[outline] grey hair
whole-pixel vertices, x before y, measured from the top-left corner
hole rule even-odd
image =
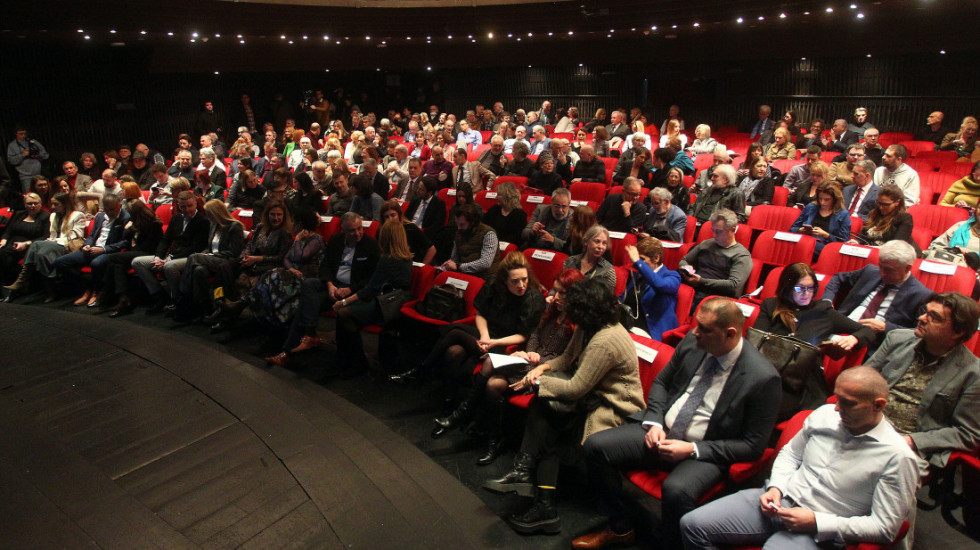
[[[642,189],[643,183],[639,178],[631,177],[627,177],[622,185],[624,189],[633,185],[639,185]]]
[[[363,164],[366,166],[371,166],[375,167],[379,165],[376,159],[370,157],[363,159]]]
[[[912,245],[904,241],[898,240],[892,240],[883,244],[879,250],[879,263],[887,261],[897,261],[903,265],[910,266],[913,264],[916,257],[916,252]]]
[[[212,159],[216,159],[216,155],[212,148],[204,148],[199,151],[199,157]]]
[[[873,176],[875,171],[877,167],[874,162],[869,159],[865,159],[855,163],[855,168],[859,166],[862,167],[869,176]]]
[[[567,198],[571,201],[571,196],[570,191],[566,188],[559,187],[553,191],[552,195],[552,199],[557,199],[555,198],[563,197]]]
[[[338,159],[342,157],[342,155],[340,151],[335,149],[327,152],[327,158],[328,160],[333,159]]]
[[[652,189],[649,195],[651,197],[655,197],[659,200],[664,201],[669,201],[672,199],[672,195],[666,188],[660,187],[656,187]]]
[[[350,225],[350,222],[356,222],[359,226],[363,220],[362,216],[355,212],[350,211],[343,214],[341,218],[341,223]]]
[[[327,169],[328,166],[326,162],[319,160],[314,162],[313,161],[312,168],[315,169]]]
[[[722,208],[717,210],[711,214],[709,220],[714,225],[716,221],[724,221],[725,225],[725,228],[734,231],[737,227],[738,223],[738,219],[735,213],[731,210]]]
[[[717,174],[722,177],[726,178],[729,186],[734,185],[737,179],[737,174],[734,168],[730,165],[725,164],[721,164],[714,167],[714,174]]]
[[[400,144],[395,147],[396,152],[399,151],[403,152],[407,154],[409,153],[408,147],[403,144]]]
[[[602,225],[597,224],[592,226],[587,230],[582,239],[583,243],[590,241],[597,236],[600,232],[605,234],[608,240],[609,236],[609,231]]]

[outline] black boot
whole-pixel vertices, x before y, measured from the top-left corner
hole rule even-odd
[[[163,311],[169,302],[166,292],[161,291],[150,297],[153,301],[151,306],[146,310],[146,314],[149,315],[157,314]]]
[[[492,464],[501,453],[503,449],[504,440],[502,427],[503,403],[498,400],[494,400],[490,407],[492,409],[487,417],[491,423],[489,430],[489,438],[486,452],[482,457],[477,460],[477,465],[484,466]]]
[[[436,425],[433,429],[431,435],[434,439],[440,437],[446,432],[456,427],[467,424],[482,401],[486,390],[487,377],[477,374],[473,379],[473,383],[465,398],[453,412],[447,416],[434,419]]]
[[[539,488],[537,496],[531,507],[522,513],[513,515],[508,518],[509,525],[519,533],[530,534],[543,531],[547,534],[558,534],[561,530],[561,523],[556,504],[556,488]]]
[[[530,497],[534,496],[535,487],[534,487],[532,471],[536,464],[536,459],[530,455],[522,452],[518,454],[511,469],[501,477],[485,481],[482,486],[486,489],[500,493],[516,492],[520,496]]]

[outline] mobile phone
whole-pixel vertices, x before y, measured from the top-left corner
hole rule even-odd
[[[781,508],[773,502],[771,501],[767,503],[767,505],[768,507],[773,510],[777,510],[777,511]]]
[[[813,228],[813,226],[808,224],[805,224],[801,226],[803,230],[808,232],[812,232]]]
[[[694,270],[693,266],[688,265],[681,267],[690,274],[693,275],[695,272],[695,268]]]

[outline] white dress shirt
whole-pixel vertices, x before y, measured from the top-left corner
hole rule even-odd
[[[727,354],[717,357],[720,367],[700,405],[696,410],[686,433],[685,441],[694,442],[702,440],[706,432],[712,414],[724,387],[741,352],[744,340],[740,339],[734,349]],[[711,355],[706,355],[705,359],[699,367],[689,383],[683,395],[677,399],[667,412],[664,418],[668,431],[702,376],[708,359]]]

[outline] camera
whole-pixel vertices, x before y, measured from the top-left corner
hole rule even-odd
[[[40,148],[36,141],[32,139],[28,140],[29,146],[28,145],[29,153],[29,157],[33,159],[39,158],[41,154]]]

